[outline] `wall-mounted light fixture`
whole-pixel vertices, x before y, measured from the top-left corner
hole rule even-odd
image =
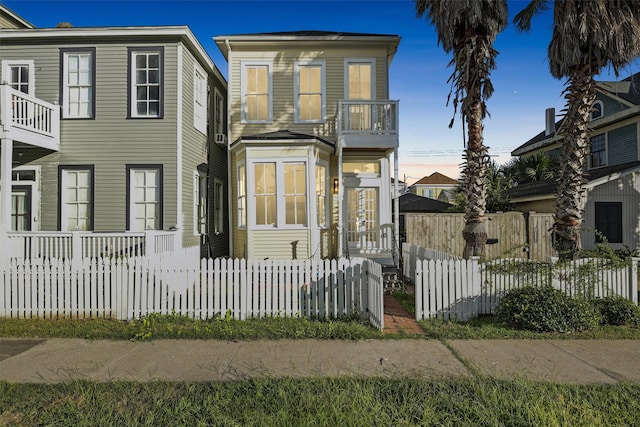
[[[338,194],[339,190],[339,180],[338,178],[334,178],[333,183],[333,192],[334,194]]]

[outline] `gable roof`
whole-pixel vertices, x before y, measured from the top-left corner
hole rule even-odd
[[[430,175],[422,178],[418,181],[411,185],[413,186],[418,185],[459,185],[459,181],[453,179],[438,172],[435,172]]]
[[[443,212],[452,206],[451,204],[430,198],[420,196],[410,193],[404,193],[399,198],[399,213],[420,213]]]
[[[632,106],[640,106],[640,71],[620,81],[596,81],[596,91],[612,97],[616,97],[624,101]],[[534,149],[550,145],[561,139],[555,131],[550,135],[546,135],[544,130],[515,149],[511,153],[512,156],[518,156],[526,153]],[[555,129],[559,129],[564,120],[564,117],[555,122]],[[636,110],[631,110],[627,113],[632,114]]]
[[[2,4],[0,4],[0,17],[1,19],[10,23],[9,25],[13,25],[13,27],[8,28],[28,29],[32,29],[36,27],[35,26]]]
[[[557,181],[554,179],[548,179],[522,184],[505,191],[505,194],[513,200],[526,197],[546,196],[555,194],[557,189]],[[616,174],[627,175],[625,174],[640,170],[640,161],[636,161],[595,169],[589,171],[584,175],[587,182],[586,187],[594,187],[602,183],[601,180]]]

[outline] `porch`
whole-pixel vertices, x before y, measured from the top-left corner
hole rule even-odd
[[[336,119],[336,130],[338,145],[344,148],[355,148],[380,149],[397,148],[399,140],[398,135],[399,121],[398,110],[399,102],[392,100],[340,100],[338,103]]]

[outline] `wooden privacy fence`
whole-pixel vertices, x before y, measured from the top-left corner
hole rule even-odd
[[[236,319],[271,316],[332,318],[359,313],[367,317],[374,326],[380,329],[384,327],[382,274],[380,265],[365,259],[303,260],[277,260],[247,261],[243,259],[202,259],[200,265],[185,267],[146,256],[126,259],[84,259],[81,264],[56,260],[12,260],[0,269],[0,317],[21,318],[97,318],[138,319],[150,313],[170,314],[175,313],[195,318],[206,319],[229,314]]]
[[[613,295],[619,295],[638,304],[638,265],[640,258],[632,258],[622,265],[614,265],[606,259],[592,258],[560,263],[556,259],[549,263],[540,263],[523,260],[497,260],[486,263],[480,263],[478,257],[468,260],[417,260],[414,277],[416,304],[416,316],[417,320],[436,317],[448,320],[468,320],[480,314],[492,314],[503,295],[509,290],[528,285],[544,286],[549,285],[573,295],[580,295],[592,298]]]

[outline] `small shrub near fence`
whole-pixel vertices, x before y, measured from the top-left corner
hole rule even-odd
[[[25,318],[94,318],[137,319],[152,313],[169,314],[174,313],[195,318],[205,319],[228,315],[240,320],[252,317],[278,316],[291,317],[334,318],[359,314],[364,315],[379,329],[383,329],[382,284],[381,266],[367,259],[355,259],[287,261],[272,260],[250,261],[238,259],[203,259],[200,265],[181,265],[173,260],[146,258],[118,259],[84,259],[81,264],[56,260],[14,260],[0,269],[0,317]]]

